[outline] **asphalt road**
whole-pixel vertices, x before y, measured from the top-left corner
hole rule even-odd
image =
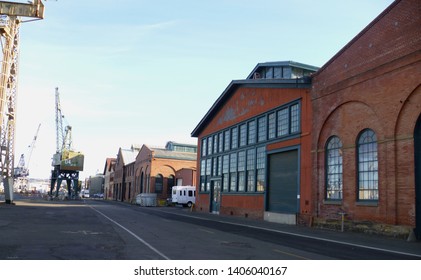
[[[49,201],[35,199],[15,201],[16,205],[0,205],[0,259],[5,260],[178,260],[300,260],[305,259],[320,260],[343,259],[363,260],[367,259],[382,260],[421,259],[421,243],[417,242],[410,244],[406,241],[324,231],[292,226],[279,225],[271,223],[191,212],[187,208],[173,207],[142,207],[115,202],[94,200],[64,201]]]

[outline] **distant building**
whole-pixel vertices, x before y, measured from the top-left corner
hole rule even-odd
[[[104,192],[104,175],[102,174],[98,174],[94,176],[90,176],[85,182],[85,188],[89,190],[90,195],[99,194],[103,194]]]
[[[165,148],[153,148],[144,144],[136,158],[135,166],[136,174],[136,184],[135,193],[156,193],[159,200],[171,197],[171,187],[177,184],[183,184],[196,185],[197,145],[184,144],[172,142],[168,142]]]
[[[139,150],[139,146],[132,145],[130,149],[126,149],[120,148],[118,152],[115,165],[114,176],[114,185],[112,197],[114,200],[125,201],[130,201],[133,197],[130,191],[134,182],[134,176],[133,178],[134,170],[134,163]]]
[[[116,162],[116,158],[107,158],[105,164],[103,173],[104,177],[104,198],[107,199],[112,198],[113,191],[114,185],[114,174]]]

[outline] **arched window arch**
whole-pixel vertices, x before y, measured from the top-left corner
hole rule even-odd
[[[156,175],[155,180],[155,193],[162,193],[163,189],[163,176],[161,174],[157,174],[159,175]]]
[[[343,166],[342,147],[342,143],[339,137],[333,136],[328,139],[326,146],[325,173],[326,179],[326,199],[333,200],[341,200],[343,197]]]
[[[358,200],[378,200],[379,195],[378,190],[378,162],[377,139],[376,134],[373,130],[369,129],[364,129],[360,134],[357,140],[357,153],[358,187]]]

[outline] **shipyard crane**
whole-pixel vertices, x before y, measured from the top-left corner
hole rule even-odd
[[[56,152],[53,156],[52,165],[50,197],[59,197],[58,196],[62,181],[65,180],[67,184],[68,194],[68,198],[77,197],[79,178],[79,171],[83,171],[84,158],[83,154],[74,150],[72,144],[72,127],[69,125],[63,126],[64,115],[62,113],[59,90],[56,87],[55,92],[56,134]],[[54,196],[53,193],[55,187],[56,191]],[[72,190],[72,185],[73,187],[73,193]]]
[[[15,179],[14,185],[14,189],[18,191],[25,191],[28,185],[29,167],[29,166],[32,155],[33,150],[35,147],[41,124],[39,124],[36,132],[31,144],[28,146],[29,150],[28,155],[27,153],[28,158],[26,162],[25,159],[25,155],[21,154],[19,162],[17,166],[14,170],[14,174],[13,175]]]
[[[19,33],[20,23],[25,22],[22,18],[30,18],[28,21],[43,19],[44,13],[44,6],[41,0],[34,0],[33,2],[27,3],[18,3],[14,2],[0,1],[0,36],[2,52],[1,53],[0,94],[0,169],[1,180],[5,191],[5,200],[9,205],[13,200],[13,184],[15,131],[16,105],[18,70],[19,42]]]

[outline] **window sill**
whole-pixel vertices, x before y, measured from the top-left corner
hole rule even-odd
[[[323,200],[323,204],[328,205],[342,205],[342,200]]]
[[[357,204],[355,205],[360,206],[376,207],[378,206],[378,201],[359,201],[355,203]]]

